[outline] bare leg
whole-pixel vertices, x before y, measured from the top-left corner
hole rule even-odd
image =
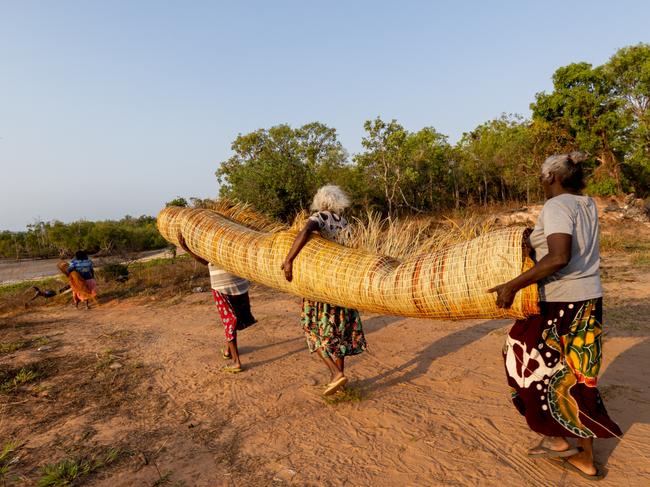
[[[331,382],[340,378],[343,377],[343,374],[337,365],[332,359],[331,357],[325,355],[323,351],[319,349],[318,352],[319,355],[328,368],[330,372],[330,382]]]
[[[582,452],[567,458],[567,461],[584,472],[589,475],[596,475],[597,470],[593,462],[593,438],[578,438],[578,444],[583,450]]]
[[[233,366],[237,367],[241,367],[241,363],[238,350],[237,343],[237,339],[236,336],[233,340],[228,342],[228,348],[230,356],[233,362]]]
[[[344,376],[344,356],[336,358],[335,363],[337,367]]]

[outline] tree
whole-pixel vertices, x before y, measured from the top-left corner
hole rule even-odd
[[[550,94],[538,93],[535,102],[531,104],[534,120],[542,120],[554,125],[556,133],[566,133],[573,142],[576,149],[584,150],[595,156],[598,165],[593,172],[593,178],[597,188],[606,193],[621,191],[623,182],[620,167],[625,149],[625,133],[628,126],[628,120],[623,111],[621,100],[613,96],[614,89],[612,79],[602,66],[594,68],[588,63],[574,63],[556,70],[553,76],[554,91]]]
[[[365,199],[373,202],[372,209],[378,209],[392,216],[403,210],[418,212],[436,209],[449,205],[453,198],[448,189],[452,175],[450,163],[452,151],[446,137],[431,127],[426,127],[415,133],[408,132],[395,119],[388,123],[378,117],[374,120],[366,121],[364,125],[367,135],[361,140],[365,151],[356,155],[354,159],[363,184],[358,189]]]
[[[232,144],[233,156],[221,163],[216,175],[221,186],[219,195],[250,203],[259,210],[282,220],[288,220],[300,209],[306,207],[318,187],[327,182],[339,182],[343,173],[349,170],[345,165],[347,155],[337,138],[336,131],[318,122],[314,122],[294,130],[289,125],[277,125],[267,130],[263,129],[244,135],[239,135]]]
[[[403,146],[408,134],[406,130],[395,120],[387,123],[378,117],[372,121],[368,120],[363,125],[368,135],[362,139],[362,146],[366,151],[355,156],[354,160],[364,175],[367,185],[368,191],[372,192],[374,188],[378,189],[386,207],[388,214],[392,216],[402,198],[403,185],[413,178],[413,174],[405,170],[403,162]]]
[[[182,197],[178,196],[177,197],[170,201],[165,204],[165,206],[170,207],[168,206],[188,207],[188,203],[186,199]]]
[[[539,166],[534,156],[534,137],[530,122],[517,115],[503,116],[480,125],[469,133],[465,133],[457,145],[464,189],[467,199],[471,201],[475,198],[485,206],[491,201],[525,200],[530,203],[532,188],[536,188]]]
[[[629,121],[628,142],[628,149],[625,158],[628,179],[634,182],[634,189],[644,195],[650,193],[650,44],[639,44],[634,46],[625,47],[616,52],[605,65],[604,69],[610,78],[613,86],[613,96],[618,99]]]

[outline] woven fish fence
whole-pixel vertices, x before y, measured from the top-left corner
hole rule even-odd
[[[511,308],[506,310],[495,307],[495,294],[486,291],[493,286],[510,280],[532,265],[523,250],[524,227],[512,227],[488,233],[463,243],[402,261],[361,250],[345,247],[313,234],[294,261],[292,282],[286,281],[281,266],[296,236],[296,230],[268,232],[254,230],[210,210],[173,207],[167,207],[158,214],[157,227],[166,240],[177,245],[179,231],[192,252],[224,270],[258,283],[305,298],[376,313],[423,318],[458,319],[481,318],[522,318],[538,313],[537,286],[531,286],[518,292]]]

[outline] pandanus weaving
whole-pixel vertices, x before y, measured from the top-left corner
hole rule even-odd
[[[497,230],[459,244],[401,261],[376,254],[339,245],[313,234],[293,263],[293,281],[286,281],[281,265],[296,235],[296,230],[281,229],[270,232],[259,231],[210,210],[174,207],[167,207],[159,213],[157,223],[160,232],[169,243],[178,244],[178,232],[182,234],[190,250],[215,265],[254,282],[310,299],[377,313],[424,318],[466,319],[473,318],[522,318],[538,313],[537,287],[533,285],[518,292],[512,307],[507,310],[496,308],[494,294],[487,293],[487,289],[512,279],[532,264],[525,254],[522,245],[526,228],[514,227]]]

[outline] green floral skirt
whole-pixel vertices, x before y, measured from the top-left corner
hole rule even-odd
[[[356,309],[346,308],[319,302],[303,299],[301,318],[302,326],[306,336],[308,348],[312,353],[320,349],[325,356],[335,358],[362,353],[366,348],[366,342],[359,313]]]

